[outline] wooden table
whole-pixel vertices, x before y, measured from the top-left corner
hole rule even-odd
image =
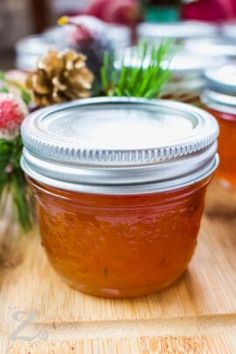
[[[51,269],[40,245],[37,232],[30,238],[24,251],[24,261],[20,266],[5,273],[1,278],[0,308],[0,354],[75,354],[147,354],[157,353],[200,354],[211,353],[232,354],[236,353],[236,219],[233,212],[224,214],[226,208],[214,209],[214,198],[221,193],[216,187],[208,197],[207,210],[211,217],[204,216],[196,252],[187,273],[172,286],[159,294],[132,300],[114,300],[94,298],[75,291],[66,286]],[[227,207],[235,207],[227,199]]]

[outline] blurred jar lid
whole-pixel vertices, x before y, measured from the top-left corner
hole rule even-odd
[[[50,42],[46,40],[42,36],[38,35],[33,35],[35,36],[30,36],[23,39],[19,41],[16,45],[16,67],[21,70],[29,71],[35,68],[38,60],[41,56],[45,55],[49,50],[54,49],[56,48],[55,43]]]
[[[226,59],[224,57],[216,62],[211,56],[207,56],[209,57],[189,53],[187,50],[180,51],[171,58],[167,59],[163,64],[163,68],[169,67],[169,68],[176,76],[197,75],[202,75],[204,71],[213,67],[217,67],[226,63]],[[133,47],[133,48],[130,47],[119,53],[118,57],[115,63],[115,66],[118,71],[124,64],[127,67],[137,67],[141,65],[141,61],[143,61],[143,66],[148,67],[151,61],[151,57],[147,55],[144,61],[138,54],[138,48]]]
[[[234,23],[230,23],[222,26],[221,31],[222,35],[225,37],[236,41],[236,22],[232,22]]]
[[[216,26],[211,24],[207,24],[203,22],[193,21],[185,21],[183,22],[176,22],[163,24],[149,23],[141,23],[138,27],[138,36],[140,39],[144,39],[152,41],[159,40],[168,39],[179,40],[183,40],[191,38],[208,37],[215,36],[218,30]]]
[[[234,65],[226,65],[220,67],[216,69],[212,69],[205,72],[205,77],[207,81],[208,85],[208,87],[222,93],[236,96],[236,66]]]
[[[205,76],[207,84],[207,88],[202,95],[202,99],[205,104],[210,107],[227,113],[236,114],[236,69],[235,65],[226,65],[220,67],[216,69],[212,69],[205,72]]]
[[[184,50],[180,52],[175,56],[174,56],[170,63],[169,67],[172,72],[177,75],[186,75],[191,74],[202,75],[204,71],[213,67],[217,67],[225,63],[226,59],[222,58],[221,60],[216,62],[211,56],[205,56],[192,54],[187,51]]]
[[[193,40],[189,40],[185,42],[185,48],[191,53],[195,55],[208,56],[210,56],[214,58],[222,57],[226,57],[230,59],[236,59],[236,44],[235,42],[222,37],[216,37],[218,38],[197,39]]]
[[[16,64],[17,68],[26,71],[34,69],[37,63],[38,59],[52,49],[62,50],[66,49],[69,45],[69,39],[74,29],[71,25],[60,27],[58,26],[50,28],[40,35],[35,35],[27,37],[17,42],[16,47],[16,57],[17,55]],[[107,30],[106,34],[107,38],[112,44],[114,48],[118,51],[122,48],[126,47],[130,45],[130,40],[131,34],[130,29],[125,26],[111,25],[107,24]]]

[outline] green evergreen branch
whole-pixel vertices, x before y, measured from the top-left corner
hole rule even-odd
[[[23,145],[21,137],[19,136],[11,140],[0,139],[0,200],[3,196],[3,192],[7,187],[12,194],[14,203],[17,213],[19,222],[21,226],[24,231],[28,231],[31,227],[32,216],[31,209],[29,198],[29,192],[26,180],[23,172],[20,166],[20,158],[22,153]]]
[[[31,227],[30,209],[28,207],[27,192],[28,194],[27,187],[28,189],[23,172],[20,168],[12,175],[11,182],[11,189],[15,206],[17,210],[18,216],[21,226],[24,231],[29,231]]]
[[[31,228],[32,214],[32,207],[30,203],[29,190],[24,174],[20,166],[20,160],[23,147],[23,143],[20,134],[16,137],[9,140],[0,138],[0,202],[1,208],[5,208],[5,202],[6,194],[11,193],[19,223],[23,231],[27,231]],[[9,93],[18,89],[19,94],[27,106],[31,101],[31,96],[27,89],[22,86],[21,84],[7,79],[4,72],[0,71],[0,92],[5,93]]]
[[[127,64],[125,56],[121,61],[119,70],[115,68],[115,59],[112,60],[106,52],[103,64],[101,71],[102,94],[106,96],[121,96],[150,98],[157,98],[161,93],[162,88],[165,83],[169,81],[171,75],[167,63],[170,57],[170,52],[172,44],[169,40],[158,47],[154,46],[150,47],[144,43],[133,49],[130,56],[130,63]],[[135,65],[131,64],[136,61]],[[112,70],[111,67],[111,60],[112,62]]]

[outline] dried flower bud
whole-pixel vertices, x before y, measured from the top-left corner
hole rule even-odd
[[[11,93],[0,93],[0,137],[11,137],[16,135],[19,131],[20,126],[23,120],[28,112],[27,107],[21,99]]]

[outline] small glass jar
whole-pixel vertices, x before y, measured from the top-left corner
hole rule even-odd
[[[181,50],[180,52],[176,54],[170,62],[169,67],[171,74],[171,78],[169,82],[164,86],[163,92],[161,97],[166,99],[170,99],[199,106],[200,102],[200,96],[206,85],[206,81],[203,74],[205,70],[216,67],[226,62],[223,58],[217,61],[211,57],[204,56],[198,55],[194,55],[185,50]]]
[[[106,297],[123,298],[151,294],[167,286],[179,277],[186,269],[195,249],[203,208],[206,188],[212,177],[218,162],[216,151],[217,145],[218,125],[212,116],[202,110],[180,103],[164,100],[150,101],[138,99],[116,98],[96,98],[54,107],[34,113],[25,120],[22,127],[22,134],[25,146],[22,165],[36,196],[42,241],[52,266],[69,285],[76,289],[89,294]]]
[[[220,127],[219,145],[220,163],[217,173],[217,175],[221,181],[229,183],[222,183],[227,187],[236,187],[236,151],[235,147],[236,137],[236,69],[234,65],[226,65],[214,70],[207,71],[205,75],[207,80],[208,89],[203,92],[202,101],[209,112],[214,115],[218,122]]]

